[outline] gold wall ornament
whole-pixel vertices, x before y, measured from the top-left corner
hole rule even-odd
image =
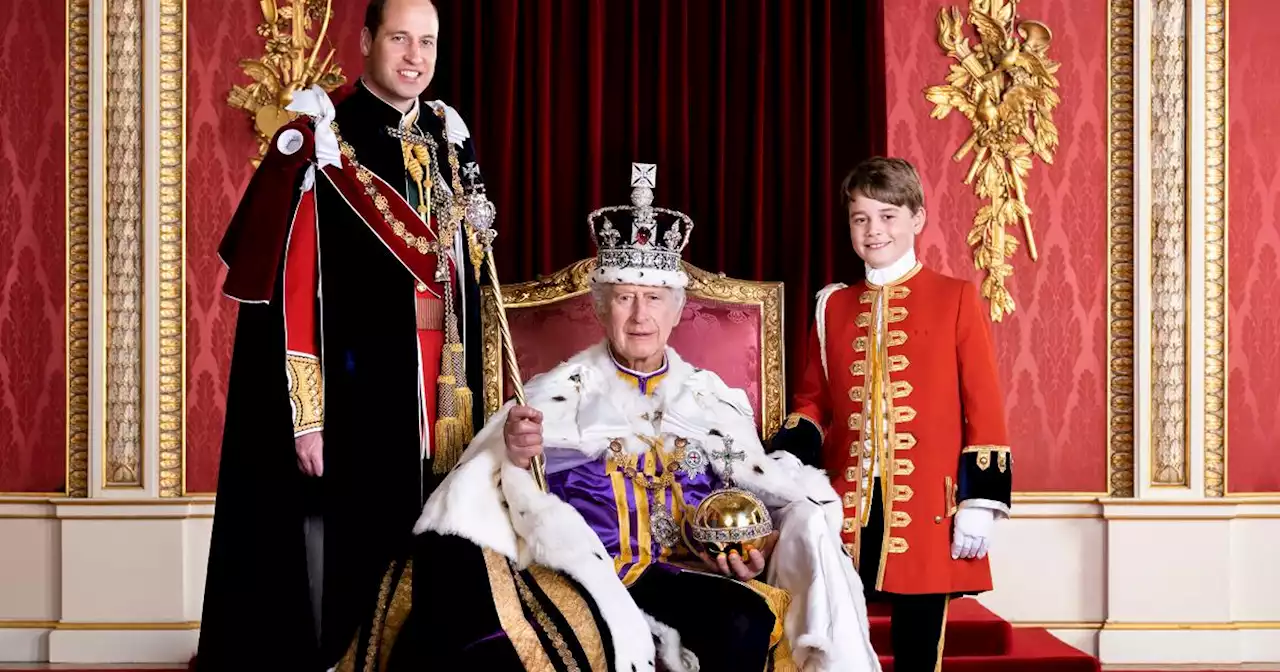
[[[951,64],[947,84],[926,88],[925,97],[936,105],[930,117],[941,120],[957,109],[972,123],[972,132],[952,158],[959,162],[972,150],[975,157],[963,182],[974,185],[977,196],[990,201],[979,210],[966,240],[974,250],[975,267],[988,273],[982,284],[982,295],[989,300],[991,320],[998,321],[1015,310],[1014,300],[1003,284],[1014,270],[1007,260],[1016,252],[1018,241],[1005,231],[1021,222],[1031,260],[1038,257],[1030,220],[1031,211],[1026,201],[1026,181],[1034,155],[1051,164],[1060,139],[1051,114],[1060,101],[1055,73],[1061,65],[1046,56],[1053,36],[1049,28],[1039,21],[1014,19],[1018,0],[970,0],[968,22],[974,26],[980,39],[974,46],[963,32],[964,21],[960,10],[954,7],[941,9],[938,15],[938,44],[960,65]]]
[[[259,59],[242,59],[238,65],[255,81],[247,86],[234,85],[226,101],[233,107],[245,110],[252,115],[255,131],[259,140],[259,154],[252,162],[255,166],[266,152],[268,144],[277,131],[296,116],[285,108],[290,104],[294,93],[318,85],[329,93],[347,81],[340,67],[334,63],[335,49],[329,48],[326,56],[317,64],[317,59],[332,17],[332,0],[288,0],[286,6],[279,7],[276,0],[260,0],[264,21],[257,28],[257,34],[265,39],[265,52]],[[309,34],[315,22],[321,26],[314,40]]]

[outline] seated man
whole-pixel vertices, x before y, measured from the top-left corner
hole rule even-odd
[[[607,339],[527,383],[526,406],[507,403],[477,435],[460,462],[427,503],[417,525],[411,558],[388,571],[374,619],[339,668],[369,672],[399,669],[554,670],[786,670],[863,672],[880,669],[870,642],[861,585],[839,541],[842,507],[826,476],[789,455],[766,457],[745,392],[728,387],[716,374],[690,366],[666,343],[682,312],[687,278],[679,262],[693,224],[682,214],[651,207],[650,186],[642,181],[633,191],[633,206],[600,210],[591,218],[599,254],[592,280],[596,308]],[[710,557],[692,537],[689,523],[702,500],[729,483],[754,493],[768,507],[776,532],[746,554]],[[626,239],[602,213],[630,211],[634,219]],[[527,467],[544,448],[547,493],[541,490]]]

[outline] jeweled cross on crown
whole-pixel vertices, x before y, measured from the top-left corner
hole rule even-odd
[[[631,185],[633,188],[642,187],[650,189],[656,188],[656,164],[632,163],[631,178]]]

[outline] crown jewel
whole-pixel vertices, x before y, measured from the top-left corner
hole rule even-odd
[[[656,164],[633,163],[631,173],[631,205],[606,207],[595,210],[588,217],[591,233],[597,248],[597,267],[592,277],[593,282],[684,287],[688,280],[681,267],[681,256],[694,225],[688,216],[678,211],[653,206],[653,190],[656,186]]]

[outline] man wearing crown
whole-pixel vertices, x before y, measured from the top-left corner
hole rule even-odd
[[[475,229],[487,227],[484,193],[468,128],[450,106],[421,98],[434,72],[440,21],[430,0],[375,0],[369,3],[360,45],[365,56],[363,76],[334,104],[319,87],[295,93],[289,109],[299,117],[276,133],[227,230],[219,252],[228,269],[223,291],[240,304],[227,401],[224,437],[197,666],[203,670],[246,670],[244,620],[271,613],[275,627],[271,651],[246,666],[255,669],[325,670],[339,659],[358,629],[357,611],[375,600],[379,580],[431,492],[457,460],[481,417],[470,401],[479,384],[479,260]]]
[[[339,669],[365,672],[420,669],[549,670],[786,670],[863,672],[880,669],[870,645],[861,585],[839,542],[840,501],[823,473],[790,456],[766,457],[746,394],[725,384],[714,372],[695,368],[666,343],[682,313],[688,279],[680,260],[694,223],[682,213],[652,206],[655,166],[635,164],[631,206],[602,208],[589,217],[599,254],[590,281],[603,340],[525,384],[527,405],[506,404],[481,429],[459,464],[429,500],[418,521],[413,553],[387,573],[377,611]],[[762,517],[750,526],[722,530],[700,522],[700,503],[713,499],[746,503]],[[756,543],[713,556],[702,541],[752,538]],[[545,457],[545,493],[529,468],[536,455]],[[452,608],[410,609],[414,595]]]

